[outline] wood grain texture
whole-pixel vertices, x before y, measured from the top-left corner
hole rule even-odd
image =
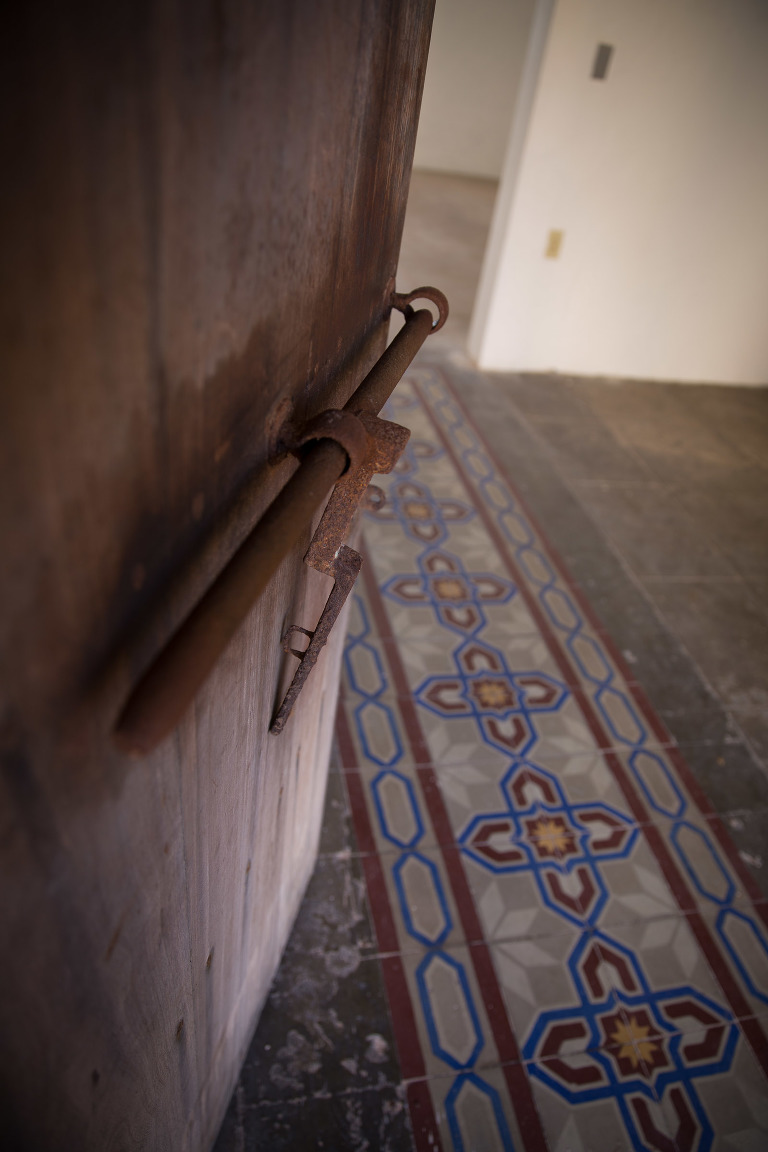
[[[232,553],[295,466],[267,464],[270,416],[286,397],[298,418],[343,403],[383,348],[388,296],[396,269],[433,0],[284,0],[280,3],[211,2],[22,7],[5,29],[0,114],[5,172],[0,184],[2,385],[0,494],[3,536],[0,746],[0,899],[5,961],[0,1013],[0,1061],[9,1145],[37,1149],[206,1149],[212,1142],[314,861],[337,691],[342,621],[281,738],[268,735],[269,717],[295,663],[280,652],[279,636],[286,621],[313,627],[329,583],[300,564],[310,535],[285,563],[172,738],[144,760],[117,754],[110,730],[131,686]]]

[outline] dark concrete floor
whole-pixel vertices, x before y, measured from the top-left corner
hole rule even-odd
[[[428,360],[448,356],[476,420],[673,735],[715,809],[721,814],[742,857],[768,896],[768,390],[479,373],[462,351],[465,323],[457,335],[422,353]],[[340,774],[332,768],[320,859],[218,1140],[216,1152],[243,1152],[247,1149],[408,1149],[413,1145],[361,869]],[[416,263],[406,254],[407,273],[400,286],[433,282],[451,294],[450,274],[476,281],[482,245],[481,213],[489,215],[492,199],[484,182],[466,181],[468,206],[461,236],[480,236],[480,246],[466,242],[451,274],[440,219],[439,177],[429,176],[413,201],[424,215],[407,226],[422,237]],[[455,179],[448,188],[445,215],[455,221],[460,205]]]

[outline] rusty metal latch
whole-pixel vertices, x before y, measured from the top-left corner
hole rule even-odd
[[[323,438],[336,439],[350,456],[348,469],[336,484],[304,559],[309,567],[334,578],[334,585],[314,631],[290,624],[281,639],[284,651],[297,657],[300,662],[290,686],[270,728],[273,735],[282,732],[298,697],[325,644],[362,567],[362,556],[344,543],[358,509],[369,491],[369,483],[374,473],[390,473],[404,449],[411,433],[407,428],[369,413],[331,410],[310,422],[289,449],[295,452],[308,441]],[[310,641],[304,653],[292,647],[292,639],[298,633],[307,636]],[[380,502],[383,492],[374,488],[376,503]]]
[[[301,431],[304,444],[300,465],[232,557],[135,686],[116,721],[115,738],[120,748],[131,753],[148,753],[171,732],[193,700],[244,619],[284,559],[303,534],[334,483],[336,487],[306,558],[312,566],[333,576],[336,582],[315,633],[293,627],[283,640],[286,645],[297,632],[310,636],[310,646],[304,654],[290,648],[302,663],[271,730],[280,731],[353,582],[349,575],[360,557],[344,544],[344,538],[367,484],[372,472],[391,469],[402,445],[388,464],[388,451],[395,452],[397,442],[390,443],[381,429],[397,427],[375,418],[427,336],[443,327],[449,309],[444,295],[432,287],[421,287],[408,294],[391,293],[387,306],[404,312],[406,322],[347,402],[343,412],[326,412]],[[428,309],[413,310],[412,302],[424,298],[437,307],[437,320]],[[285,443],[286,450],[299,446]]]

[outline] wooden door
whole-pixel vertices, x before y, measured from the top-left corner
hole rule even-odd
[[[121,755],[113,740],[114,721],[137,679],[235,550],[296,464],[268,464],[270,423],[291,404],[298,419],[344,402],[384,346],[434,0],[303,0],[109,4],[86,2],[59,6],[19,5],[2,38],[2,201],[2,661],[0,837],[3,967],[0,1013],[4,1145],[36,1149],[206,1149],[213,1138],[314,862],[335,704],[342,625],[338,628],[282,737],[268,735],[268,721],[290,669],[279,645],[285,622],[314,626],[327,586],[300,563],[309,535],[282,566],[176,731],[146,758]]]

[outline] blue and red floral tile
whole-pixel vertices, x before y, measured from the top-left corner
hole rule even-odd
[[[413,368],[390,402],[387,416],[411,428],[411,439],[397,470],[383,481],[388,502],[365,519],[365,565],[350,619],[338,737],[417,1146],[421,1150],[509,1149],[598,1152],[611,1148],[682,1152],[768,1148],[768,908],[649,702],[471,422],[443,370]]]

